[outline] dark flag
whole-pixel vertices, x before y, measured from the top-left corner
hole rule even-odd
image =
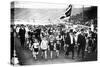
[[[68,5],[70,6],[67,8],[65,13],[66,17],[69,17],[71,15],[72,5]]]
[[[70,16],[71,15],[72,5],[70,4],[66,10],[65,15],[66,16],[61,16],[60,19],[63,19]]]
[[[62,16],[61,18],[60,16],[60,19],[64,19],[65,17],[66,16]]]

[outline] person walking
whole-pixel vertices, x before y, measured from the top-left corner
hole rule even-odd
[[[85,52],[86,39],[85,39],[84,29],[81,29],[81,33],[78,35],[78,41],[77,41],[77,44],[78,44],[78,52],[77,52],[77,57],[79,57],[80,54],[80,51],[82,53],[82,61],[84,58],[85,55],[84,54]],[[82,51],[82,52],[81,51]]]
[[[21,46],[24,47],[25,38],[25,34],[26,30],[25,31],[24,25],[21,25],[21,28],[19,30],[19,34],[20,38]]]
[[[72,51],[72,59],[74,59],[74,52],[75,40],[73,34],[73,29],[71,29],[69,33],[68,32],[66,39],[65,37],[65,41],[67,48],[67,52],[66,50],[65,57],[67,55],[68,56],[70,51],[71,53]]]

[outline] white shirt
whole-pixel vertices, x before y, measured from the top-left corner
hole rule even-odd
[[[70,34],[71,44],[73,44],[73,35]]]
[[[41,49],[47,49],[48,47],[48,41],[46,40],[42,40],[41,45]]]
[[[78,35],[75,35],[74,37],[75,39],[76,44],[77,43]]]
[[[91,31],[95,30],[94,29],[94,25],[92,23],[91,25]]]
[[[39,44],[40,43],[33,43],[34,48],[38,48]]]
[[[16,30],[17,34],[19,31],[20,27],[17,27]]]

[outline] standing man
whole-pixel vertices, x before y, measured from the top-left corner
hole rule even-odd
[[[20,38],[21,46],[24,47],[25,39],[25,33],[26,31],[23,24],[22,26],[21,24],[21,28],[19,30],[19,34]]]
[[[74,51],[75,41],[73,33],[73,29],[71,29],[69,33],[68,32],[66,39],[65,37],[65,41],[67,48],[67,50],[65,54],[66,55],[68,56],[70,51],[72,52],[72,59],[74,59]]]
[[[94,31],[92,35],[93,44],[92,47],[92,52],[97,51],[97,29],[94,29]]]
[[[81,50],[82,50],[81,54],[82,52],[82,61],[84,58],[84,54],[86,42],[84,31],[84,29],[81,29],[81,32],[78,36],[77,42],[78,46],[78,50],[77,54],[78,58]]]

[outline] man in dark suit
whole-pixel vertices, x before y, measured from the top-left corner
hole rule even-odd
[[[26,30],[25,31],[24,25],[21,25],[21,28],[19,30],[19,34],[20,38],[21,46],[24,47],[25,38],[25,34]]]
[[[84,31],[84,29],[81,29],[81,32],[78,36],[77,42],[78,46],[78,50],[77,54],[78,58],[81,50],[82,50],[81,54],[82,52],[82,59],[84,59],[84,54],[86,42]]]
[[[67,33],[67,37],[65,39],[65,43],[67,47],[67,50],[65,54],[66,55],[68,56],[70,51],[72,52],[72,59],[74,59],[74,52],[75,40],[73,34],[73,29],[71,29],[70,32]]]
[[[41,29],[37,28],[34,32],[35,36],[38,40],[39,41],[41,41],[40,35],[41,31]]]
[[[97,51],[97,30],[95,28],[94,31],[92,35],[93,44],[92,47],[92,52]]]

